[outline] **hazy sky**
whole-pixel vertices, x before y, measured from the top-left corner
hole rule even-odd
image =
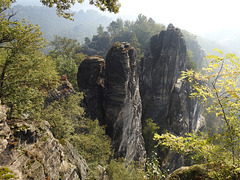
[[[217,31],[221,29],[230,29],[233,31],[240,32],[240,0],[147,0],[143,1],[137,0],[118,0],[121,4],[120,13],[116,15],[111,14],[114,18],[121,17],[126,18],[127,15],[131,16],[134,21],[137,17],[137,15],[141,13],[149,18],[152,17],[156,22],[161,23],[167,25],[171,23],[177,27],[187,30],[192,33],[199,35],[203,35],[204,33]],[[73,7],[72,10],[78,11],[81,9],[85,10],[89,8],[98,10],[95,7],[88,4],[89,0],[85,0],[85,4],[78,5]],[[41,0],[16,0],[18,2],[26,4],[30,2],[38,2]],[[104,12],[103,15],[110,15],[110,13]]]
[[[144,1],[136,0],[119,0],[121,4],[120,13],[113,17],[131,15],[136,16],[141,13],[148,17],[152,17],[156,22],[166,24],[172,23],[176,26],[182,29],[185,29],[193,33],[201,34],[218,30],[223,28],[226,29],[230,28],[240,30],[240,0],[176,0],[148,0]],[[78,7],[74,7],[74,10],[78,9]],[[104,14],[109,14],[108,12]]]

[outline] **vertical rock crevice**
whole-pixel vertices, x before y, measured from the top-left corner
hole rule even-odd
[[[189,96],[192,91],[191,87],[182,80],[178,80],[181,76],[181,71],[185,70],[186,66],[187,55],[186,44],[181,31],[170,24],[167,29],[149,39],[147,51],[141,61],[138,58],[137,51],[127,43],[115,43],[109,51],[106,57],[106,61],[101,61],[90,58],[82,63],[79,68],[78,79],[79,89],[85,93],[85,99],[86,109],[90,116],[95,118],[102,119],[103,124],[107,126],[107,133],[112,139],[116,157],[124,157],[129,160],[138,160],[145,157],[144,141],[142,135],[142,122],[151,117],[155,123],[160,127],[159,133],[163,133],[166,130],[178,135],[183,135],[184,133],[193,131],[202,127],[203,118],[201,115],[201,107],[196,100],[189,99]]]
[[[144,141],[142,135],[142,127],[141,123],[142,107],[139,89],[139,62],[137,53],[135,49],[131,47],[128,43],[116,43],[110,50],[107,55],[106,62],[106,69],[105,84],[106,88],[105,101],[105,111],[106,115],[105,119],[107,127],[108,134],[112,137],[113,143],[117,156],[122,156],[129,160],[136,160],[143,159],[145,155]]]
[[[180,30],[171,24],[170,24],[165,32],[163,31],[159,34],[152,37],[149,41],[148,49],[146,50],[144,58],[142,60],[140,82],[140,90],[142,103],[143,107],[142,122],[151,117],[153,120],[160,128],[158,133],[170,132],[176,135],[182,136],[186,133],[198,130],[202,128],[204,124],[204,119],[201,114],[202,106],[194,99],[189,98],[189,96],[193,90],[192,90],[191,86],[184,81],[179,79],[181,76],[181,71],[186,69],[187,54],[186,43]],[[178,154],[172,153],[160,152],[163,159],[167,157],[168,160],[164,167],[171,170],[181,167],[184,163],[184,157]]]
[[[139,89],[139,61],[137,51],[127,43],[115,43],[108,53],[106,59],[106,63],[102,60],[97,60],[92,57],[83,61],[78,70],[78,81],[79,89],[85,93],[84,105],[90,118],[98,118],[106,127],[107,134],[112,138],[112,143],[115,150],[115,157],[123,157],[130,161],[133,160],[142,160],[145,156],[145,152],[144,141],[142,135],[142,126],[141,122],[142,106]]]

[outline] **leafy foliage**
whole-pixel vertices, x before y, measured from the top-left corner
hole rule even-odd
[[[77,43],[77,40],[71,39],[69,39],[65,37],[55,36],[53,41],[51,41],[51,44],[54,49],[55,50],[50,51],[49,54],[56,63],[56,68],[59,74],[62,75],[67,75],[68,79],[71,83],[76,90],[77,88],[77,75],[78,67],[80,64],[86,57],[87,56],[82,53],[78,53],[81,49],[81,47],[79,43]]]
[[[153,140],[155,132],[156,133],[159,128],[156,124],[155,122],[154,124],[152,119],[146,119],[145,122],[143,129],[143,135],[145,143],[145,148],[149,158],[150,157],[152,156],[152,152],[156,150],[155,146],[157,145],[156,141]]]
[[[0,167],[0,179],[8,180],[15,177],[13,174],[13,172],[8,169],[10,168],[4,167]]]
[[[84,117],[84,108],[80,107],[80,103],[83,98],[83,93],[78,93],[76,94],[70,95],[66,98],[67,99],[63,98],[50,104],[47,108],[42,111],[42,119],[47,120],[51,126],[51,130],[56,138],[61,139],[67,139],[87,161],[90,168],[90,173],[93,173],[97,165],[106,165],[107,161],[112,154],[111,143],[110,139],[105,133],[105,128],[100,126],[97,120],[91,120]]]
[[[164,145],[171,148],[172,150],[180,152],[186,155],[190,154],[197,163],[207,163],[211,169],[209,173],[212,178],[225,179],[234,178],[239,179],[240,163],[240,148],[239,144],[240,138],[240,133],[239,129],[240,125],[239,117],[240,103],[240,90],[238,82],[240,71],[239,59],[235,55],[231,54],[224,55],[220,50],[217,50],[222,56],[210,55],[206,57],[211,60],[209,66],[209,67],[203,69],[204,73],[196,72],[189,70],[182,72],[182,79],[186,78],[192,85],[195,91],[191,95],[191,97],[200,99],[206,105],[210,99],[212,104],[206,108],[209,113],[214,113],[222,122],[219,133],[210,135],[203,133],[192,133],[186,134],[186,137],[178,137],[169,133],[161,135],[155,135],[155,139],[158,140],[159,144]]]
[[[112,160],[111,161],[107,167],[106,170],[108,178],[108,179],[113,180],[144,180],[145,178],[145,173],[143,167],[141,167],[141,165],[134,164],[134,162],[129,163],[131,164],[126,164],[126,162],[122,159],[114,160],[116,159]]]
[[[73,14],[67,11],[68,10],[72,7],[71,6],[75,4],[76,2],[76,0],[61,0],[57,1],[47,0],[40,0],[44,6],[53,7],[55,4],[57,9],[57,14],[60,16],[64,16],[62,17],[73,20],[72,18]],[[109,1],[103,0],[89,0],[89,2],[90,4],[95,6],[99,8],[103,11],[107,11],[106,10],[110,12],[118,13],[120,6],[120,2],[119,4],[118,0],[107,0]],[[85,1],[83,0],[77,0],[77,3],[82,3]]]
[[[187,50],[187,58],[186,69],[190,69],[189,70],[191,69],[195,71],[197,71],[198,70],[197,63],[193,61],[193,52],[188,49]]]
[[[149,157],[146,163],[146,173],[147,179],[154,180],[166,179],[165,178],[165,174],[161,171],[160,166],[160,162],[159,164],[160,159],[156,157],[158,156],[157,155],[155,152],[150,159]]]
[[[23,114],[36,115],[42,107],[43,101],[47,91],[57,85],[57,74],[55,70],[55,66],[51,60],[44,55],[41,51],[45,44],[42,34],[38,26],[34,26],[31,24],[24,21],[21,22],[17,21],[10,21],[9,17],[2,11],[0,15],[1,22],[0,27],[1,36],[0,37],[0,96],[2,103],[7,105],[10,109],[9,116],[12,118],[20,118]],[[7,1],[5,2],[1,2],[1,9],[7,9],[12,1]]]

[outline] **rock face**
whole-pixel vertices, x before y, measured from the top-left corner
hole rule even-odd
[[[107,127],[108,134],[112,137],[114,147],[118,156],[122,156],[129,160],[138,160],[144,157],[145,153],[144,145],[144,141],[142,135],[142,127],[141,123],[142,107],[139,89],[139,62],[136,50],[127,43],[115,43],[108,53],[106,60],[106,67],[105,86],[106,90],[105,101],[105,120]]]
[[[186,133],[201,130],[205,127],[205,122],[204,118],[201,113],[202,111],[202,104],[198,103],[197,99],[192,99],[188,96],[193,92],[192,87],[185,83],[184,80],[178,80],[174,86],[174,90],[170,96],[169,102],[169,112],[167,116],[166,122],[168,126],[164,128],[174,133],[177,135],[183,135]]]
[[[170,98],[174,90],[175,83],[180,76],[182,70],[185,70],[186,58],[186,47],[185,42],[181,33],[179,29],[174,28],[172,24],[170,24],[166,31],[161,31],[161,33],[152,37],[149,42],[149,47],[144,56],[142,63],[141,89],[141,93],[143,106],[143,120],[150,118],[162,128],[166,128],[168,125],[166,120],[168,116],[169,112]]]
[[[84,100],[83,105],[84,107],[88,117],[92,119],[98,119],[101,124],[104,124],[104,111],[103,107],[104,87],[105,64],[104,59],[101,58],[96,56],[93,56],[89,58],[84,60],[79,67],[77,76],[78,84],[80,92],[84,92]]]
[[[88,169],[87,165],[85,161],[77,152],[70,143],[64,141],[64,146],[61,145],[58,140],[55,139],[52,134],[49,130],[50,126],[47,121],[39,122],[35,122],[26,120],[22,122],[15,122],[12,120],[6,120],[6,107],[0,105],[0,163],[2,167],[8,167],[12,171],[15,178],[18,179],[34,179],[39,180],[48,179],[57,180],[61,179],[68,180],[80,180],[86,179],[87,169]]]
[[[52,90],[49,92],[47,97],[45,101],[45,105],[49,105],[51,103],[64,97],[66,97],[70,94],[72,94],[76,93],[72,85],[68,80],[66,75],[62,75],[60,80],[60,84],[57,88]]]
[[[136,50],[127,43],[115,43],[109,51],[107,55],[105,65],[103,60],[93,58],[83,61],[79,68],[78,79],[79,89],[85,93],[85,106],[90,117],[100,119],[102,123],[107,126],[107,133],[112,139],[116,156],[122,156],[130,160],[134,159],[138,160],[144,157],[145,153],[144,146],[141,121],[151,118],[160,128],[159,134],[167,130],[178,135],[182,135],[185,133],[201,129],[204,124],[204,119],[201,115],[201,111],[202,107],[196,101],[189,98],[189,96],[192,91],[191,87],[182,80],[178,80],[181,76],[181,71],[186,70],[187,53],[186,44],[181,31],[170,24],[167,29],[159,34],[152,37],[149,41],[149,45],[144,57],[140,63],[137,56]],[[174,155],[173,163],[179,160],[183,163],[183,158],[178,155]],[[181,166],[181,163],[176,164]]]
[[[104,65],[104,61],[101,59],[93,57],[83,61],[79,68],[78,75],[78,81],[79,89],[84,92],[86,96],[84,102],[87,111],[90,117],[99,119],[107,128],[107,134],[112,138],[113,146],[115,149],[115,155],[118,157],[124,157],[129,160],[139,160],[145,157],[144,141],[142,135],[142,129],[141,120],[142,108],[139,87],[139,62],[136,50],[127,43],[116,43],[107,54],[106,65]]]
[[[140,87],[143,107],[143,121],[149,118],[152,118],[154,122],[160,126],[160,133],[168,130],[179,135],[195,130],[195,124],[200,117],[201,107],[196,101],[192,101],[189,97],[192,89],[179,79],[181,75],[181,71],[185,70],[186,62],[186,44],[182,34],[179,29],[175,28],[171,23],[165,32],[163,31],[159,34],[152,37],[149,41],[149,46],[142,61],[142,70]]]
[[[202,107],[196,100],[188,98],[193,89],[182,80],[178,79],[181,77],[181,71],[185,70],[187,57],[186,48],[186,44],[182,34],[179,29],[175,28],[171,23],[165,32],[164,30],[159,34],[152,37],[149,41],[149,46],[142,61],[142,71],[140,79],[140,89],[142,100],[143,109],[142,120],[144,121],[149,118],[152,118],[155,123],[160,127],[159,132],[160,134],[165,132],[166,130],[176,135],[183,135],[188,132],[196,131],[200,129],[204,126],[204,119],[201,114]],[[168,156],[168,162],[164,165],[168,169],[173,170],[180,167],[184,164],[184,158],[178,154],[170,153]],[[162,159],[166,157],[163,153]]]

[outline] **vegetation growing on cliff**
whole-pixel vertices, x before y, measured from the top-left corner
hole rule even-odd
[[[239,144],[240,138],[240,133],[239,129],[240,125],[239,116],[240,101],[239,103],[240,96],[240,92],[238,80],[240,73],[240,67],[239,58],[232,54],[226,54],[225,57],[221,51],[217,50],[221,54],[220,56],[210,55],[206,57],[211,60],[208,68],[203,68],[202,73],[191,70],[183,71],[182,78],[192,83],[195,91],[190,95],[194,98],[199,98],[203,104],[207,104],[208,101],[211,101],[211,105],[206,108],[209,113],[214,113],[222,122],[219,133],[215,134],[198,133],[190,133],[185,135],[185,137],[178,137],[170,133],[159,135],[155,134],[155,138],[159,144],[169,147],[173,150],[181,153],[185,155],[191,155],[195,163],[202,163],[207,165],[209,170],[208,173],[209,177],[216,179],[239,179],[240,161],[239,157],[240,153],[240,148]]]
[[[48,120],[51,125],[51,129],[55,137],[59,139],[63,144],[65,140],[70,141],[78,151],[87,161],[90,167],[90,177],[95,179],[101,177],[104,172],[109,179],[146,179],[144,178],[154,179],[165,178],[159,167],[159,162],[156,158],[148,161],[146,164],[146,169],[133,163],[127,164],[120,160],[111,159],[113,154],[110,138],[105,134],[105,128],[99,125],[98,120],[91,120],[84,117],[84,109],[79,105],[83,98],[81,92],[56,101],[44,108],[43,106],[45,97],[50,89],[55,88],[58,83],[58,75],[66,74],[74,86],[77,87],[76,78],[77,66],[85,56],[82,54],[78,53],[81,49],[80,45],[74,40],[56,36],[52,44],[55,48],[46,56],[40,51],[46,45],[38,26],[34,26],[26,21],[11,21],[11,16],[4,13],[13,1],[5,1],[1,0],[0,49],[0,96],[2,103],[8,105],[10,108],[9,118],[37,119],[40,115],[42,120]],[[191,96],[199,98],[205,103],[211,99],[213,103],[207,109],[210,113],[215,113],[217,117],[223,121],[223,125],[219,134],[212,135],[201,133],[186,134],[186,137],[177,137],[169,133],[155,137],[160,143],[186,155],[191,155],[196,163],[205,163],[209,168],[209,177],[222,179],[229,178],[239,178],[239,155],[240,151],[239,142],[240,135],[238,113],[240,105],[239,102],[239,90],[237,82],[240,70],[240,66],[237,58],[233,55],[228,54],[224,57],[213,56],[209,56],[212,61],[209,67],[204,70],[209,74],[202,74],[196,71],[196,65],[191,61],[192,54],[188,50],[188,71],[183,73],[183,77],[192,83],[195,91]],[[146,46],[147,39],[165,27],[155,23],[151,18],[149,19],[143,15],[139,15],[135,22],[126,21],[124,22],[120,19],[114,21],[107,27],[108,31],[106,34],[102,25],[98,27],[98,33],[93,39],[97,40],[101,45],[107,45],[101,50],[106,50],[108,45],[115,41],[129,41],[141,54]],[[153,135],[158,129],[151,119],[147,119],[143,132],[145,137],[148,154],[151,154],[154,149]],[[41,1],[46,5],[50,7],[57,3],[58,13],[67,18],[71,18],[71,15],[65,12],[74,1],[69,2],[61,1],[56,2],[46,1]],[[117,1],[89,1],[101,8],[116,12],[118,11]],[[86,38],[86,46],[93,47],[95,43]],[[230,63],[225,62],[230,58]],[[62,2],[64,6],[59,6]],[[5,175],[3,172],[0,176]]]
[[[8,15],[3,12],[10,7],[11,1],[1,1],[0,8],[1,8],[0,17],[1,20],[0,29],[1,34],[0,41],[0,96],[2,103],[10,107],[9,116],[12,118],[22,118],[24,114],[28,116],[34,115],[35,116],[41,109],[47,90],[56,87],[58,77],[56,72],[54,63],[41,52],[45,44],[42,34],[38,26],[34,26],[26,21],[11,21],[12,14]]]

